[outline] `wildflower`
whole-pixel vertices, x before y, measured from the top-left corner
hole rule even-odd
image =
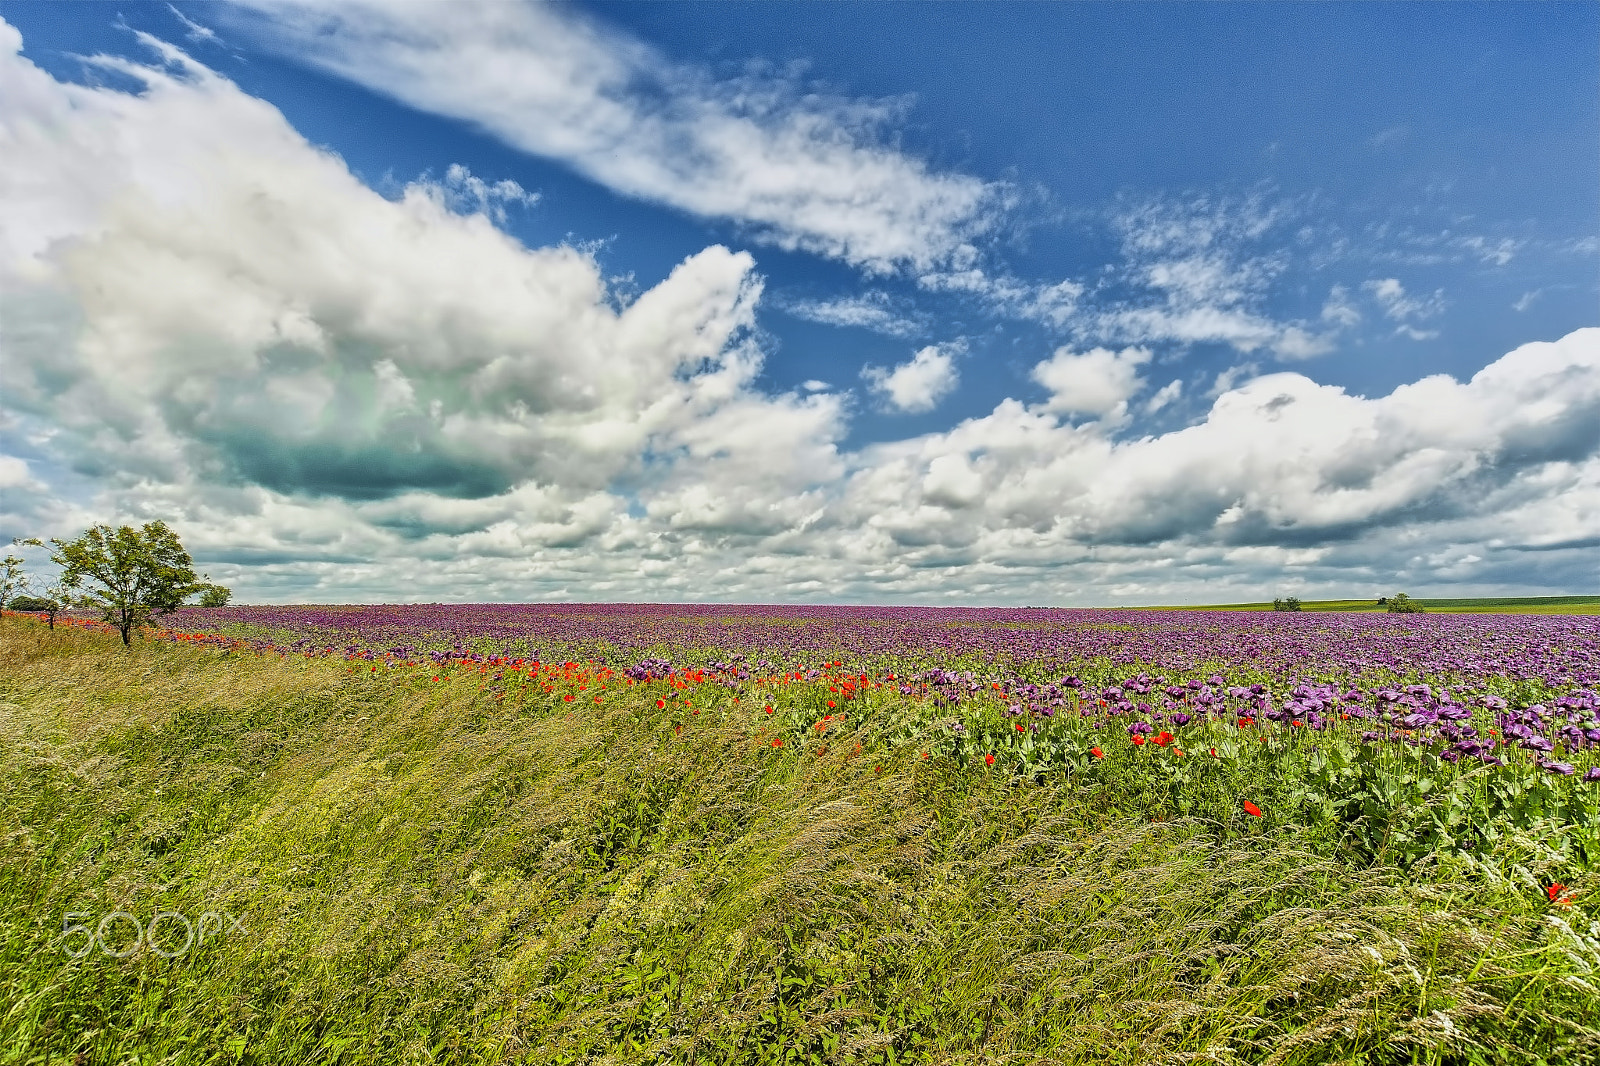
[[[664,709],[666,705],[664,699],[659,699],[655,702],[658,709]]]
[[[1173,736],[1170,732],[1164,731],[1154,738],[1153,742],[1159,746],[1165,747],[1169,745],[1173,742]]]
[[[829,700],[826,705],[831,709],[835,707],[836,705],[835,701]]]
[[[1024,724],[1019,722],[1015,724],[1015,728],[1017,732],[1024,732],[1026,728]]]
[[[783,747],[783,742],[781,738],[775,738],[772,742],[772,748],[779,748]]]
[[[1136,734],[1131,737],[1132,742],[1136,745],[1142,745],[1145,743],[1145,739],[1142,735]]]
[[[1209,749],[1209,754],[1213,757],[1217,757],[1217,753],[1214,747]]]
[[[1550,885],[1547,889],[1547,895],[1549,900],[1553,902],[1565,891],[1566,887],[1564,884],[1558,882]]]
[[[774,714],[774,710],[771,705],[767,705],[764,709],[765,713],[770,714]]]
[[[995,757],[992,753],[985,756],[985,764],[988,766],[992,766],[995,761]]]
[[[1098,759],[1103,757],[1103,753],[1101,749],[1097,747],[1093,747],[1090,751],[1092,756]]]
[[[1600,782],[1600,766],[1589,769],[1584,775],[1582,780],[1586,782]]]
[[[1253,817],[1262,817],[1262,813],[1261,809],[1249,800],[1243,800],[1242,805],[1244,810]]]

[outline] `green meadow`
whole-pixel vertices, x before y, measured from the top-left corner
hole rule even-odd
[[[1405,869],[1356,861],[1274,815],[1269,761],[1241,769],[1244,794],[1261,797],[1268,816],[1184,814],[1130,771],[1133,749],[1113,753],[1097,777],[1022,783],[975,763],[919,756],[916,708],[889,688],[842,735],[776,748],[753,710],[708,695],[691,714],[625,692],[600,704],[502,700],[476,681],[365,673],[336,658],[277,657],[61,629],[12,618],[0,623],[0,1064],[376,1063],[1154,1063],[1547,1064],[1595,1062],[1600,1053],[1600,930],[1581,919],[1588,881],[1572,880],[1580,907],[1556,910],[1541,888],[1564,857],[1535,836],[1508,839],[1496,863],[1420,863]]]
[[[1583,615],[1600,614],[1600,596],[1557,596],[1549,597],[1455,598],[1417,598],[1413,601],[1430,613],[1481,613]],[[1309,612],[1365,612],[1382,613],[1387,609],[1373,600],[1306,600],[1301,602],[1301,610]],[[1150,609],[1272,611],[1272,601],[1246,603],[1158,607]]]

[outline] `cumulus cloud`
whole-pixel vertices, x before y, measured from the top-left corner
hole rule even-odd
[[[954,358],[965,348],[960,344],[929,345],[917,351],[911,360],[888,369],[870,365],[864,367],[861,373],[871,392],[878,396],[888,410],[901,413],[922,413],[932,410],[956,388],[960,377]]]
[[[623,308],[583,249],[524,247],[496,226],[494,213],[531,195],[464,172],[414,183],[388,200],[360,183],[337,157],[309,145],[273,108],[161,42],[145,39],[155,61],[95,60],[142,84],[140,93],[58,82],[20,56],[17,32],[0,22],[0,144],[0,340],[6,388],[0,395],[0,535],[69,534],[96,520],[170,520],[214,576],[258,600],[771,599],[1026,602],[1254,597],[1287,572],[1304,588],[1420,591],[1440,582],[1575,589],[1592,585],[1595,518],[1600,514],[1600,329],[1516,348],[1465,381],[1437,374],[1373,398],[1245,362],[1216,381],[1209,408],[1168,433],[1123,436],[1130,405],[1156,410],[1183,394],[1176,380],[1146,397],[1153,349],[1141,344],[1064,346],[1032,368],[1044,401],[1011,399],[943,431],[847,449],[849,397],[818,380],[783,394],[760,389],[762,282],[751,255],[714,245],[692,255]],[[1253,281],[1195,244],[1178,233],[1139,232],[1150,286],[1249,310]],[[912,410],[955,385],[956,350],[936,345],[867,377],[886,404]],[[1399,289],[1368,292],[1372,301],[1418,299]]]
[[[1032,379],[1051,392],[1045,408],[1054,413],[1088,415],[1105,421],[1119,421],[1125,416],[1129,401],[1145,384],[1138,370],[1150,361],[1151,353],[1146,348],[1130,347],[1118,352],[1099,347],[1079,355],[1064,347],[1057,350],[1051,358],[1036,365],[1031,372]]]
[[[452,166],[441,183],[416,182],[391,202],[359,183],[340,160],[306,143],[279,112],[164,43],[144,37],[159,66],[101,57],[92,61],[143,83],[142,94],[59,83],[18,55],[15,30],[4,24],[0,79],[10,105],[0,120],[15,163],[0,180],[9,406],[61,428],[54,447],[78,468],[124,484],[216,482],[294,497],[333,497],[359,504],[426,494],[445,500],[517,499],[530,482],[580,500],[649,480],[664,487],[680,457],[739,480],[758,467],[765,490],[783,497],[828,474],[840,398],[760,395],[751,389],[763,358],[750,333],[761,286],[751,257],[716,245],[686,259],[665,279],[617,311],[592,257],[572,247],[526,249],[493,225],[495,209],[531,196],[509,181],[487,182]],[[409,510],[408,528],[425,528],[447,505]],[[442,529],[475,523],[483,508],[463,507]]]
[[[673,63],[649,47],[565,7],[533,3],[455,5],[291,2],[257,4],[253,13],[232,12],[229,20],[294,61],[305,62],[429,112],[471,122],[518,150],[563,162],[616,192],[710,218],[732,219],[776,246],[834,257],[868,270],[925,269],[945,260],[972,236],[989,228],[1007,192],[970,176],[939,171],[891,145],[886,129],[903,116],[909,100],[872,101],[819,92],[773,72],[719,80],[703,69]]]

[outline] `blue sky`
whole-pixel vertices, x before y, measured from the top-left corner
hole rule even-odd
[[[0,396],[0,534],[64,534],[95,520],[168,517],[217,576],[255,600],[677,599],[1116,603],[1393,591],[1595,592],[1600,502],[1596,310],[1600,305],[1600,8],[1592,4],[1159,4],[59,5],[0,3],[21,50],[7,59],[0,123],[25,164],[0,182],[1,338],[10,384]]]

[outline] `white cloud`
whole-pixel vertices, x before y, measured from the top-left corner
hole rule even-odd
[[[927,346],[917,351],[912,359],[887,370],[871,365],[864,367],[861,374],[872,392],[880,398],[888,410],[903,413],[922,413],[933,410],[958,384],[959,376],[954,357],[965,349],[960,343]]]
[[[1121,240],[1124,261],[1114,279],[1129,295],[1104,301],[1091,312],[1082,315],[1078,333],[1086,337],[1136,344],[1224,343],[1245,354],[1266,349],[1282,360],[1304,360],[1333,351],[1338,332],[1348,324],[1341,317],[1324,315],[1325,330],[1317,333],[1307,321],[1274,319],[1263,308],[1272,283],[1288,268],[1285,253],[1256,251],[1265,238],[1288,222],[1293,214],[1282,205],[1270,205],[1259,195],[1238,202],[1200,197],[1185,201],[1155,200],[1124,210],[1113,222]]]
[[[1033,380],[1045,387],[1051,394],[1044,407],[1053,413],[1089,415],[1107,421],[1120,421],[1126,413],[1128,402],[1145,385],[1138,369],[1150,361],[1151,355],[1149,349],[1130,347],[1118,352],[1099,347],[1079,355],[1064,347],[1057,350],[1050,359],[1036,364],[1031,373]]]
[[[893,147],[885,130],[902,118],[908,100],[870,101],[827,94],[772,73],[719,81],[702,69],[673,63],[646,45],[564,7],[530,3],[449,5],[352,3],[262,3],[253,14],[231,12],[232,22],[287,55],[427,111],[474,123],[518,150],[562,161],[616,192],[706,217],[732,219],[777,246],[831,256],[873,271],[930,267],[946,260],[972,236],[987,229],[1006,192],[967,175],[942,172]]]
[[[1181,379],[1175,379],[1159,390],[1145,403],[1145,411],[1152,414],[1159,411],[1174,402],[1181,396],[1183,385]]]
[[[931,292],[958,293],[975,297],[991,312],[1015,318],[1040,322],[1058,329],[1066,327],[1076,313],[1085,290],[1083,285],[1070,279],[1054,283],[1028,282],[1006,274],[995,275],[976,265],[956,270],[926,272],[917,279],[920,287]]]
[[[190,19],[169,2],[166,9],[187,29],[186,38],[195,44],[208,43],[216,43],[220,40],[213,30]]]
[[[524,500],[530,483],[570,505],[643,482],[667,492],[686,462],[701,476],[749,483],[745,502],[800,497],[807,485],[830,476],[842,398],[760,394],[751,388],[763,358],[750,333],[762,285],[750,256],[714,245],[685,260],[665,279],[618,311],[591,256],[568,246],[527,250],[492,225],[496,207],[529,198],[514,182],[488,182],[452,166],[443,183],[417,182],[391,202],[359,183],[340,160],[307,144],[274,109],[160,42],[143,39],[167,64],[164,69],[98,59],[145,84],[140,95],[57,82],[18,55],[16,31],[1,22],[0,86],[11,104],[0,118],[0,137],[18,149],[0,180],[0,294],[7,330],[7,404],[60,428],[52,446],[66,460],[128,490],[148,484],[253,486],[281,497],[348,500],[358,521],[366,502],[433,494],[443,502],[412,511],[425,519],[455,509],[458,523],[478,521],[480,499]]]
[[[1006,602],[1252,598],[1291,570],[1305,588],[1422,591],[1432,582],[1579,589],[1591,584],[1600,488],[1600,329],[1519,347],[1465,381],[1435,375],[1371,398],[1246,363],[1218,378],[1211,407],[1183,428],[1135,439],[1118,436],[1154,359],[1146,346],[1063,347],[1033,368],[1050,399],[1033,405],[1012,398],[945,431],[845,450],[850,397],[819,380],[777,395],[760,390],[759,277],[749,255],[709,246],[620,309],[592,255],[574,247],[524,248],[485,212],[515,197],[461,199],[442,182],[418,182],[391,201],[360,184],[339,159],[306,143],[276,110],[168,48],[158,71],[105,60],[147,84],[142,94],[58,82],[18,55],[16,31],[0,22],[0,140],[0,348],[6,360],[0,431],[0,536],[73,533],[92,520],[170,520],[214,576],[254,599],[880,600]],[[1245,313],[1265,267],[1218,268],[1179,218],[1176,236],[1140,232],[1149,285]],[[915,404],[955,379],[955,353],[935,346],[880,374],[886,401]],[[1143,401],[1151,409],[1182,394],[1175,380]]]
[[[1331,288],[1329,296],[1321,311],[1321,319],[1339,328],[1353,328],[1362,321],[1361,313],[1351,300],[1348,290],[1342,285],[1336,284]]]
[[[1430,296],[1409,296],[1400,281],[1394,278],[1368,280],[1362,287],[1374,297],[1387,317],[1394,321],[1403,323],[1435,317],[1444,310],[1443,290],[1438,290]]]
[[[827,325],[860,328],[895,337],[911,337],[924,333],[928,327],[927,316],[919,314],[913,309],[895,301],[882,291],[871,291],[857,295],[840,297],[830,300],[788,300],[779,305],[782,310],[798,318]]]

